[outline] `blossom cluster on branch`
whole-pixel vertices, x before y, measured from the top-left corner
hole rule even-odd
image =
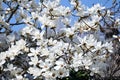
[[[112,76],[108,73],[108,69],[110,68],[112,57],[115,53],[114,48],[115,50],[113,39],[119,39],[118,33],[120,32],[116,30],[120,27],[120,19],[112,14],[112,9],[107,9],[99,4],[97,4],[89,8],[84,5],[83,6],[79,0],[70,0],[69,2],[70,6],[65,6],[61,4],[61,0],[6,0],[0,0],[0,38],[1,36],[0,43],[0,79],[5,80],[9,79],[12,80],[32,80],[30,79],[56,80],[64,78],[69,76],[71,70],[75,70],[76,72],[80,70],[87,70],[90,72],[90,76],[98,75],[101,77]],[[14,33],[11,28],[20,25],[25,27],[18,32],[20,33]],[[8,47],[4,47],[5,44]],[[114,25],[111,23],[114,22]]]

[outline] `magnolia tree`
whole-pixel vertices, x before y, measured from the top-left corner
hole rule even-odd
[[[60,80],[64,79],[65,80],[73,80],[76,78],[72,78],[75,74],[82,71],[86,74],[85,77],[89,77],[86,79],[105,79],[105,80],[114,78],[120,75],[120,50],[119,35],[120,19],[119,14],[120,10],[119,1],[115,0],[110,8],[107,8],[99,4],[95,4],[90,8],[86,6],[81,4],[81,1],[77,0],[69,0],[69,6],[62,5],[60,0],[0,0],[0,80]],[[17,32],[12,31],[12,28],[20,25],[25,27]],[[78,74],[81,75],[82,73]]]

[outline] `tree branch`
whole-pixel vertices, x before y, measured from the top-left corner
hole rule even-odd
[[[19,6],[20,5],[17,5],[14,11],[13,10],[11,14],[8,19],[8,20],[5,21],[8,23],[9,23],[9,22],[13,16],[14,14],[17,10]]]

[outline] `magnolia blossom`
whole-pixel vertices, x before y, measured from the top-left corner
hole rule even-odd
[[[31,58],[31,62],[28,63],[31,65],[35,65],[33,66],[37,65],[38,61],[38,57],[36,56],[32,57]]]
[[[62,5],[60,0],[40,0],[39,2],[36,0],[1,0],[0,3],[0,24],[1,22],[0,28],[5,29],[0,34],[2,33],[6,35],[8,37],[1,37],[0,45],[0,49],[2,49],[4,49],[0,51],[0,71],[0,75],[0,79],[5,80],[6,78],[4,74],[10,72],[7,76],[7,74],[5,75],[9,78],[6,79],[15,80],[32,80],[37,79],[42,80],[56,80],[61,79],[67,77],[69,77],[71,70],[78,71],[82,70],[86,70],[90,71],[90,75],[93,76],[96,74],[100,75],[101,77],[105,77],[105,75],[110,75],[106,73],[108,68],[110,67],[109,63],[112,58],[111,54],[114,54],[114,49],[112,39],[108,40],[105,39],[101,40],[100,37],[95,35],[99,35],[100,31],[102,32],[106,31],[102,28],[103,24],[104,23],[100,21],[103,20],[103,15],[107,17],[107,21],[109,21],[111,15],[109,9],[108,11],[104,11],[105,7],[98,4],[94,5],[93,7],[89,8],[81,4],[81,2],[77,0],[71,0],[70,3],[71,7]],[[12,30],[9,28],[19,24],[23,26],[24,26],[24,28],[20,30],[19,35],[15,35],[15,33],[8,33]],[[118,17],[115,21],[117,27],[119,27],[120,26]],[[3,2],[5,6],[8,3],[9,6],[4,8],[1,6]],[[119,40],[119,36],[115,34],[113,37]],[[5,49],[2,48],[3,44],[8,45]],[[13,21],[12,20],[12,19],[17,19]],[[14,4],[13,6],[9,4]],[[73,22],[73,17],[75,18]],[[8,7],[11,6],[13,7]],[[5,13],[4,12],[5,9]]]
[[[41,75],[41,70],[39,68],[35,67],[30,67],[28,70],[29,73],[33,74],[34,78],[35,78]]]
[[[103,7],[99,4],[97,4],[92,7],[87,10],[91,13],[89,14],[96,14],[98,10],[101,10],[105,8],[106,7]]]

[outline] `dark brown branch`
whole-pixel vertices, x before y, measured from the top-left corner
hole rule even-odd
[[[11,26],[18,25],[26,24],[23,22],[20,23],[10,23]]]
[[[11,14],[8,19],[8,20],[5,21],[8,23],[9,23],[9,22],[13,16],[14,14],[17,10],[19,6],[20,5],[17,5],[14,11],[13,10]]]

